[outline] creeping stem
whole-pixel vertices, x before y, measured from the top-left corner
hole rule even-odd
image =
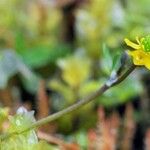
[[[123,73],[121,75],[117,77],[116,78],[114,82],[111,83],[113,84],[107,85],[107,83],[106,83],[102,86],[96,91],[90,95],[82,99],[77,101],[77,102],[66,108],[49,116],[39,120],[32,124],[27,128],[23,129],[20,131],[16,133],[17,132],[12,133],[2,136],[0,136],[0,139],[1,141],[6,139],[7,138],[8,138],[15,134],[20,134],[30,130],[33,129],[37,128],[47,123],[55,120],[63,116],[64,115],[76,110],[79,108],[92,101],[96,98],[100,96],[106,91],[112,87],[119,84],[120,83],[135,69],[135,66],[133,65],[131,66]]]

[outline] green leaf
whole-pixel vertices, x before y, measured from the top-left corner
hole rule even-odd
[[[19,52],[24,51],[26,47],[25,43],[25,39],[23,35],[23,33],[18,31],[16,34],[15,41],[15,48],[17,52]]]
[[[22,58],[24,63],[32,68],[38,68],[48,64],[49,63],[54,63],[58,58],[63,57],[68,54],[69,54],[70,50],[70,47],[68,45],[64,45],[60,44],[61,45],[53,45],[45,46],[41,45],[33,47],[34,48],[29,48],[24,51],[23,50],[20,54]]]
[[[110,51],[104,43],[103,45],[103,52],[102,63],[101,61],[102,64],[101,69],[102,67],[102,71],[108,75],[110,74],[112,70],[113,60],[112,56],[111,55]]]
[[[32,111],[28,112],[25,108],[21,107],[17,110],[17,114],[9,118],[9,126],[7,131],[5,134],[13,133],[14,132],[19,134],[10,135],[12,136],[2,141],[0,141],[0,150],[44,150],[57,150],[59,149],[55,146],[52,146],[46,142],[44,141],[38,141],[38,139],[36,133],[33,129],[22,133],[19,133],[19,132],[28,127],[33,123],[35,122],[34,116],[34,112]]]
[[[120,68],[120,57],[121,57],[120,53],[115,53],[117,54],[113,57],[113,61],[112,70],[116,70],[114,71],[118,70],[119,66]]]
[[[20,150],[18,149],[27,150],[32,150],[32,146],[33,148],[34,144],[36,144],[38,143],[38,139],[34,130],[30,130],[26,132],[22,133],[19,133],[19,132],[28,127],[33,123],[35,122],[34,115],[33,117],[34,113],[33,111],[29,112],[24,108],[22,107],[21,106],[18,110],[16,115],[9,118],[9,127],[7,131],[7,133],[11,133],[15,132],[20,134],[15,134],[10,137],[11,138],[6,139],[0,143],[1,147],[2,150]]]

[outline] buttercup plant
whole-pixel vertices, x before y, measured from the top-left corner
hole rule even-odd
[[[137,38],[136,37],[137,43],[137,44],[130,41],[131,40],[125,39],[126,44],[134,49],[133,51],[128,51],[128,54],[132,56],[133,58],[133,64],[132,64],[126,68],[124,68],[122,64],[119,69],[122,67],[121,71],[119,74],[115,73],[115,76],[111,74],[109,78],[101,87],[91,94],[84,98],[80,100],[79,100],[70,106],[51,115],[45,118],[43,118],[35,122],[34,122],[27,127],[22,129],[22,130],[10,133],[9,134],[7,133],[0,136],[0,143],[6,139],[7,139],[15,135],[18,135],[29,131],[37,128],[47,123],[55,120],[61,117],[66,114],[71,113],[71,112],[76,110],[81,107],[97,98],[98,97],[102,95],[108,90],[112,87],[116,86],[117,85],[126,79],[135,68],[139,65],[145,66],[146,68],[150,69],[150,36],[146,36],[145,38],[141,38],[140,40]],[[117,69],[116,72],[118,71]]]

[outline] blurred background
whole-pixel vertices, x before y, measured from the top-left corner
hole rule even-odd
[[[9,109],[9,114],[13,115],[20,106],[24,106],[28,110],[35,110],[35,115],[36,119],[40,119],[69,106],[78,100],[88,95],[100,87],[108,78],[112,71],[120,65],[119,56],[124,53],[127,48],[123,41],[126,36],[134,41],[136,36],[142,37],[150,33],[150,13],[149,8],[150,4],[149,0],[58,0],[0,0],[0,116]],[[150,146],[150,72],[144,68],[140,68],[130,75],[124,82],[108,91],[101,97],[78,110],[40,128],[38,137],[44,139],[56,148],[60,144],[64,150],[101,150],[110,150],[114,149],[127,150],[149,150]],[[129,59],[127,63],[131,63]]]

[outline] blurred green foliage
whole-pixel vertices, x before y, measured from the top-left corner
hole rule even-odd
[[[83,4],[72,13],[75,15],[75,38],[74,45],[63,43],[61,33],[64,29],[62,8],[53,6],[54,4],[46,0],[45,1],[23,0],[0,0],[0,85],[0,89],[7,87],[11,78],[18,73],[24,86],[29,92],[36,93],[38,87],[39,79],[43,77],[39,70],[42,68],[51,66],[53,68],[50,68],[53,72],[48,73],[47,86],[52,92],[52,109],[57,111],[64,108],[98,89],[108,78],[112,72],[116,72],[121,64],[120,60],[125,49],[123,42],[123,38],[127,37],[133,39],[137,36],[145,35],[150,32],[149,20],[150,14],[149,8],[150,2],[149,0],[92,0]],[[86,129],[94,125],[96,121],[95,110],[96,106],[101,105],[111,108],[130,101],[135,97],[141,94],[142,90],[142,85],[139,79],[139,74],[135,73],[124,82],[108,91],[102,97],[97,99],[96,103],[91,103],[81,109],[58,120],[59,129],[67,133],[73,130],[75,125],[76,119],[78,124],[76,128],[79,129]],[[13,137],[5,143],[1,143],[5,149],[15,149],[16,145],[21,146],[25,149],[29,146],[28,139],[30,135],[33,140],[33,147],[40,150],[41,148],[46,147],[45,149],[55,149],[48,145],[44,141],[38,142],[38,141],[34,131],[16,137]],[[30,114],[23,116],[19,114],[14,116],[10,119],[11,125],[9,131],[14,131],[24,127],[34,121],[29,116],[34,116]],[[86,147],[85,132],[79,131],[76,136],[81,146]],[[0,111],[0,128],[2,123],[8,116],[8,113],[5,109]],[[19,121],[21,123],[19,127],[16,123]],[[130,64],[129,60],[127,60],[126,64]],[[32,146],[28,150],[33,149]]]
[[[31,70],[40,68],[49,64],[54,64],[57,59],[65,56],[69,54],[71,48],[68,44],[60,43],[58,39],[58,34],[57,34],[60,21],[61,21],[61,14],[59,10],[54,8],[50,4],[46,5],[42,3],[38,2],[30,1],[10,0],[2,1],[0,3],[0,20],[1,18],[0,27],[0,41],[1,49],[3,50],[0,54],[1,57],[0,62],[0,72],[2,75],[0,78],[0,88],[4,88],[7,86],[8,82],[7,82],[10,78],[16,74],[20,73],[20,70],[18,66],[25,66],[26,69],[24,69],[23,75],[27,76],[24,78],[21,77],[25,83],[30,85],[26,85],[27,90],[34,92],[38,89],[31,89],[36,85],[30,86],[36,82],[32,82],[33,77],[29,76],[29,68]],[[39,76],[33,70],[32,72],[32,76]],[[7,48],[11,48],[11,51],[5,52]],[[52,19],[54,21],[49,21]],[[30,80],[26,80],[30,78]]]

